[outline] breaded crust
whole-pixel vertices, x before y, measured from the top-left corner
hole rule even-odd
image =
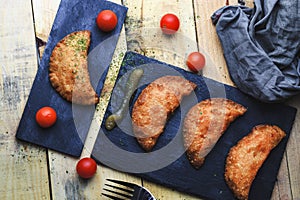
[[[243,106],[235,102],[228,99],[220,98],[212,98],[200,102],[191,108],[187,114],[184,120],[183,133],[184,145],[186,149],[186,154],[189,160],[193,167],[197,169],[203,165],[205,158],[215,145],[221,136],[233,120],[242,115],[246,112],[246,108]]]
[[[172,113],[179,105],[183,97],[184,96],[188,95],[195,89],[196,85],[182,77],[178,76],[164,76],[157,79],[148,85],[141,93],[133,106],[132,117],[133,131],[139,143],[145,151],[149,151],[153,148],[156,143],[158,138],[164,130],[165,124],[170,113]]]
[[[51,55],[49,65],[49,78],[52,85],[61,96],[67,100],[76,104],[89,105],[98,103],[99,99],[90,82],[87,59],[88,49],[90,45],[90,31],[84,30],[83,31],[73,32],[66,36],[60,41],[57,44],[54,48]]]
[[[280,141],[285,137],[286,133],[277,126],[267,125],[258,125],[252,129],[251,133],[246,136],[239,141],[235,146],[231,148],[226,160],[225,173],[225,179],[228,185],[238,199],[248,199],[250,189],[253,181],[258,171],[266,159],[273,148],[277,146]]]

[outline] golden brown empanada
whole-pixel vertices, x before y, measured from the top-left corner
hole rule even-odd
[[[145,151],[149,151],[153,148],[156,143],[158,138],[163,131],[169,114],[173,112],[179,105],[183,97],[184,96],[188,95],[195,89],[196,85],[182,77],[178,76],[164,76],[157,79],[148,85],[141,93],[133,106],[132,117],[133,130],[136,137],[139,143]]]
[[[183,131],[184,145],[187,150],[186,151],[187,156],[191,164],[197,169],[203,164],[206,156],[212,149],[218,140],[233,120],[242,115],[246,112],[246,108],[239,104],[230,100],[222,98],[213,98],[202,101],[191,108],[187,114],[184,120]]]
[[[286,135],[283,130],[276,126],[266,125],[258,125],[252,129],[252,132],[240,140],[235,146],[231,148],[226,160],[225,173],[225,179],[228,185],[238,199],[248,199],[249,192],[253,181],[258,171],[268,156],[272,149],[278,145],[279,143]]]
[[[98,103],[99,99],[90,82],[87,59],[88,49],[90,45],[90,31],[85,30],[83,31],[73,32],[66,36],[60,41],[57,44],[53,50],[50,58],[49,69],[49,75],[50,81],[52,85],[61,96],[67,100],[77,104],[88,105],[94,104]]]

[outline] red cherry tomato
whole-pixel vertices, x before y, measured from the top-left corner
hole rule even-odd
[[[180,24],[180,22],[177,16],[173,14],[168,13],[163,16],[160,21],[160,26],[163,32],[164,33],[168,35],[174,34],[174,33],[178,31]]]
[[[204,68],[205,64],[205,56],[202,54],[198,52],[193,52],[189,54],[187,58],[186,63],[189,69],[193,72],[197,73]]]
[[[99,29],[105,32],[109,32],[113,30],[116,26],[118,21],[117,15],[112,11],[110,10],[104,10],[100,12],[99,13],[96,19],[96,23]]]
[[[91,158],[88,157],[80,159],[76,166],[76,170],[79,176],[86,179],[89,178],[93,177],[97,170],[97,166],[96,161]]]
[[[37,111],[36,116],[36,121],[41,127],[46,128],[50,127],[55,123],[57,119],[57,115],[55,110],[53,108],[49,107],[45,106],[47,107],[43,107]]]

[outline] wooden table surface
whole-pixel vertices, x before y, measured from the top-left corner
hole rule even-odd
[[[75,166],[78,160],[65,155],[30,144],[16,141],[15,134],[35,76],[38,66],[38,58],[39,54],[36,50],[36,37],[46,42],[50,31],[60,0],[37,0],[27,1],[21,0],[7,1],[1,0],[0,16],[0,42],[1,46],[0,53],[0,109],[0,176],[0,199],[55,199],[59,200],[66,199],[105,199],[101,194],[105,178],[116,178],[142,184],[151,190],[156,197],[161,200],[178,199],[198,199],[198,198],[174,191],[123,173],[112,170],[103,166],[99,166],[95,177],[87,181],[79,179],[75,171]],[[210,19],[211,14],[220,7],[225,6],[225,0],[153,0],[149,1],[139,0],[113,0],[113,2],[125,5],[129,8],[125,25],[119,40],[115,55],[119,55],[127,50],[134,51],[166,62],[184,68],[184,56],[189,52],[204,49],[210,57],[212,63],[203,70],[204,76],[232,85],[226,66],[219,41]],[[273,193],[272,199],[300,199],[300,114],[298,113],[281,166]],[[178,34],[169,39],[158,31],[155,41],[145,38],[143,31],[157,28],[161,16],[168,12],[176,13],[182,22]],[[90,147],[93,143],[114,83],[109,80],[106,84],[106,92],[102,94],[100,109],[96,112],[94,121],[81,157],[90,156]],[[114,77],[122,59],[118,56],[114,56],[109,75]],[[179,48],[173,51],[163,47],[153,46],[156,42],[161,44],[165,42],[177,44]],[[291,99],[287,103],[300,109],[300,96]],[[178,36],[182,35],[189,39],[193,45],[188,45]],[[237,3],[237,0],[232,0],[228,2],[233,5]],[[252,1],[247,1],[248,6],[253,6]],[[174,51],[179,55],[174,57]]]

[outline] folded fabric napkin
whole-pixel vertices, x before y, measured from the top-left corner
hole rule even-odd
[[[283,101],[299,93],[300,93],[300,15],[300,0],[293,1],[287,0],[255,0],[253,9],[243,6],[225,6],[214,12],[211,17],[213,22],[216,26],[216,31],[221,42],[230,75],[233,81],[240,90],[250,95],[259,100],[266,102],[276,102]]]

